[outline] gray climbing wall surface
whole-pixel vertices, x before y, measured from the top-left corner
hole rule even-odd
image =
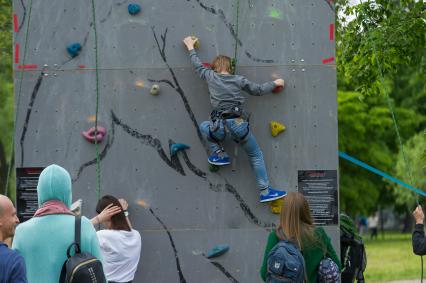
[[[196,34],[202,43],[198,53],[202,60],[209,63],[218,53],[237,57],[237,72],[258,83],[283,76],[287,88],[281,93],[249,98],[246,107],[251,113],[251,127],[263,151],[272,185],[292,191],[297,190],[299,169],[337,169],[337,115],[334,38],[334,6],[330,0],[134,0],[143,8],[137,16],[128,15],[126,0],[14,0],[15,94],[17,118],[15,139],[17,167],[37,167],[55,163],[62,165],[72,174],[74,199],[83,198],[83,214],[93,216],[98,194],[112,194],[129,200],[132,221],[143,237],[141,260],[135,282],[261,282],[258,274],[269,229],[278,220],[267,205],[259,203],[255,181],[244,152],[232,142],[225,144],[234,164],[215,173],[208,171],[206,148],[201,140],[197,125],[208,117],[210,107],[206,85],[194,73],[182,42],[185,35]],[[107,135],[99,147],[101,163],[101,191],[96,190],[96,147],[84,139],[81,132],[93,127],[99,93],[99,125],[107,128]],[[203,256],[213,245],[230,244],[231,250],[222,257],[210,261]],[[270,134],[268,124],[272,119],[287,125],[287,131],[274,138]],[[169,145],[172,141],[191,145],[190,149],[170,158]],[[75,59],[69,56],[65,48],[76,41],[82,45],[81,53]],[[325,226],[337,249],[338,226]],[[154,82],[162,87],[158,96],[151,96],[150,89]]]

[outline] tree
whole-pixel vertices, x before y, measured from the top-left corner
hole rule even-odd
[[[396,163],[396,176],[400,179],[412,184],[415,187],[425,192],[426,192],[426,129],[415,135],[405,143],[404,149],[405,157],[401,150],[398,155]],[[419,196],[401,186],[393,186],[397,204],[406,205],[412,209],[415,205],[415,199]],[[408,163],[409,169],[407,166],[405,158],[406,158]]]
[[[14,117],[13,110],[13,94],[12,71],[12,23],[11,19],[12,11],[12,5],[11,1],[5,0],[0,0],[0,118],[0,127],[2,134],[0,137],[0,193],[4,194],[6,181],[8,177],[9,167],[13,167],[13,164],[9,164],[13,146],[12,141]],[[11,182],[10,189],[14,183],[14,182]]]
[[[338,91],[339,131],[339,149],[381,170],[392,174],[398,149],[396,135],[393,126],[393,121],[384,102],[384,98],[380,96],[363,97],[358,92],[346,92]],[[367,214],[377,209],[377,203],[388,204],[393,202],[393,196],[387,183],[383,181],[381,177],[374,174],[347,161],[341,160],[340,165],[340,201],[341,209],[353,215],[357,213],[363,213]],[[418,127],[423,121],[423,117],[411,110],[397,107],[396,112],[400,119],[400,124],[404,126],[403,137],[409,137],[413,135]]]

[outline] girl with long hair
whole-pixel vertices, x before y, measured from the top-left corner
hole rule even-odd
[[[104,195],[98,202],[96,208],[97,215],[92,220],[92,225],[103,224],[107,229],[97,231],[97,234],[100,246],[105,274],[109,283],[132,283],[139,263],[141,248],[141,238],[139,232],[133,229],[129,219],[127,210],[128,206],[127,202],[123,199],[118,199],[110,195]]]
[[[287,239],[292,241],[300,248],[305,262],[306,276],[308,283],[314,283],[318,282],[318,268],[322,259],[328,257],[337,264],[341,270],[341,263],[331,243],[330,239],[321,227],[316,227],[313,223],[308,203],[304,196],[300,193],[296,192],[290,192],[284,197],[280,217],[280,221],[278,227],[269,234],[268,241],[265,250],[262,266],[260,272],[263,281],[266,281],[267,269],[267,261],[270,250],[281,240]]]

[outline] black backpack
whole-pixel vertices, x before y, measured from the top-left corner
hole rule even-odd
[[[67,250],[67,259],[64,263],[61,271],[59,283],[106,283],[106,279],[104,274],[102,265],[101,261],[96,258],[90,254],[85,252],[81,252],[81,220],[80,216],[75,216],[75,242],[70,245]],[[75,255],[71,256],[70,254],[72,247],[75,247]]]
[[[344,214],[340,214],[340,232],[341,254],[341,260],[343,269],[341,275],[341,283],[352,283],[356,281],[360,283],[364,283],[364,272],[367,264],[367,260],[366,255],[364,244],[361,237],[358,235],[356,227],[354,223],[350,217]]]

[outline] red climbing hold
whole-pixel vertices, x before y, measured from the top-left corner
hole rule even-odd
[[[212,67],[212,65],[211,64],[207,62],[204,62],[202,63],[205,68],[207,68],[211,69]]]
[[[15,46],[15,56],[14,61],[17,65],[19,62],[20,48],[20,44],[18,43],[16,43]]]
[[[326,64],[334,61],[334,57],[330,57],[330,58],[323,59],[322,62],[324,64]]]
[[[285,87],[281,86],[277,86],[271,91],[274,93],[280,93],[283,89]]]
[[[92,143],[95,143],[96,140],[98,143],[102,142],[102,141],[106,135],[106,130],[104,127],[98,126],[97,129],[97,135],[95,135],[96,129],[95,131],[95,127],[91,127],[89,130],[85,131],[82,132],[83,137],[88,141]]]

